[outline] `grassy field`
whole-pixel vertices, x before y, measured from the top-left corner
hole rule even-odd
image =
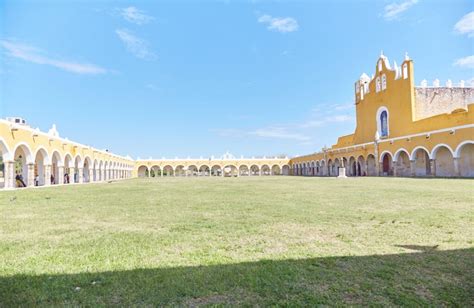
[[[30,190],[0,192],[0,306],[101,305],[309,305],[319,304],[342,305],[443,305],[474,306],[474,180],[375,178],[352,178],[341,180],[329,178],[273,177],[252,178],[194,178],[140,179],[104,184],[69,186]]]

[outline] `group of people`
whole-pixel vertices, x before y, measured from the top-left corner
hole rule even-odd
[[[20,188],[24,187],[28,187],[27,186],[24,181],[23,175],[19,172],[17,172],[15,178],[16,183],[16,187]],[[64,176],[64,184],[69,184],[70,182],[70,178],[68,173],[65,173]],[[35,186],[39,186],[40,184],[40,179],[39,175],[36,175],[34,181]],[[53,174],[51,174],[50,179],[50,183],[52,184],[56,184],[56,180]]]

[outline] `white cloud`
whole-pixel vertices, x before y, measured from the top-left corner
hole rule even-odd
[[[140,10],[133,6],[129,6],[131,7],[117,9],[118,13],[127,21],[135,24],[140,25],[147,23],[154,19],[153,17],[148,15],[142,10]]]
[[[474,68],[474,55],[473,55],[458,59],[454,62],[454,65],[457,66],[464,68]]]
[[[299,26],[297,22],[294,18],[290,17],[273,17],[269,15],[265,14],[266,15],[263,15],[258,18],[258,22],[261,23],[267,24],[267,29],[280,32],[282,33],[293,32],[298,30]]]
[[[258,129],[249,133],[251,135],[266,138],[288,139],[302,141],[307,141],[311,139],[310,137],[303,134],[299,133],[290,132],[287,127],[267,127],[269,128],[264,128]]]
[[[150,60],[154,60],[158,57],[148,48],[148,42],[134,35],[133,33],[126,29],[116,29],[116,33],[120,39],[125,45],[128,51],[133,54],[137,57],[141,59]]]
[[[469,38],[470,37],[474,37],[474,11],[465,15],[455,24],[454,29],[457,33],[463,34],[467,34]]]
[[[402,2],[396,3],[395,2],[387,5],[384,8],[384,12],[383,17],[387,20],[392,20],[397,19],[400,15],[402,13],[407,10],[418,2],[418,0],[407,0]]]
[[[45,56],[43,52],[39,49],[35,47],[7,40],[1,40],[0,45],[7,51],[6,54],[12,57],[18,58],[33,63],[52,66],[66,71],[78,74],[103,74],[107,72],[106,69],[93,64],[73,62],[55,59]]]

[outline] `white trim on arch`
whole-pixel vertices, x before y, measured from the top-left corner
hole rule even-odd
[[[453,156],[455,158],[459,158],[460,156],[460,152],[463,146],[467,144],[474,144],[474,140],[467,140],[462,142],[456,147],[456,151],[455,149]]]
[[[405,152],[410,160],[411,158],[411,156],[409,151],[404,148],[399,148],[401,149],[398,149],[395,153],[393,157],[393,161],[396,162],[398,161],[399,156],[401,152]]]
[[[436,154],[439,148],[441,147],[445,147],[450,150],[452,156],[454,157],[454,152],[450,146],[446,144],[440,143],[442,144],[436,144],[438,145],[434,146],[430,154],[433,159],[436,159]]]
[[[432,159],[431,153],[426,147],[422,146],[419,146],[415,147],[412,151],[410,156],[410,160],[415,160],[415,155],[418,150],[421,149],[425,150],[428,155],[429,159]]]
[[[31,157],[33,152],[27,143],[23,142],[19,142],[21,143],[16,144],[12,153],[14,159],[15,154],[17,149],[22,146],[24,146],[27,150],[28,153],[25,153],[26,157],[26,163],[29,164],[34,164],[35,162],[35,157]]]
[[[383,158],[385,154],[389,154],[391,158],[392,162],[393,160],[393,156],[391,152],[387,150],[383,151],[380,155],[379,160],[379,162],[383,162]]]
[[[38,154],[38,152],[43,151],[44,151],[45,155],[45,157],[43,157],[43,164],[46,165],[50,165],[51,163],[50,155],[46,148],[42,146],[39,146],[36,150],[34,154],[34,159],[36,164],[36,158]]]
[[[9,148],[8,145],[5,140],[1,137],[0,138],[0,150],[1,154],[0,154],[3,158],[4,161],[11,161],[13,160],[12,155],[12,153]]]

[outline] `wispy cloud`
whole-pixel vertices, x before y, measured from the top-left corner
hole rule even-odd
[[[467,34],[469,38],[470,37],[474,37],[474,11],[465,15],[455,24],[454,29],[457,33],[462,34]]]
[[[473,55],[458,59],[454,62],[455,67],[456,66],[458,66],[463,68],[467,68],[471,69],[474,68],[474,55]]]
[[[288,127],[269,127],[265,128],[262,128],[249,132],[249,135],[253,135],[258,137],[267,138],[287,139],[301,141],[307,141],[311,139],[310,137],[301,133],[299,133],[291,132]]]
[[[138,58],[146,60],[155,60],[157,57],[155,53],[148,48],[148,42],[140,38],[135,35],[130,31],[126,29],[116,29],[116,33],[121,41],[125,44],[127,50]]]
[[[320,127],[326,125],[330,123],[334,123],[351,122],[353,119],[353,117],[348,115],[342,114],[341,115],[337,115],[329,116],[322,118],[311,120],[311,119],[307,121],[300,125],[303,128]]]
[[[299,27],[298,23],[295,18],[289,17],[273,17],[270,15],[265,14],[259,17],[258,20],[259,23],[267,24],[267,29],[284,33],[297,31]]]
[[[385,20],[394,20],[398,18],[404,12],[417,3],[418,3],[418,0],[407,0],[405,1],[396,3],[396,2],[389,4],[384,7],[384,12],[383,16]]]
[[[314,144],[314,136],[317,135],[315,129],[320,128],[332,128],[343,123],[351,123],[355,120],[353,114],[354,104],[329,104],[322,108],[313,108],[307,120],[300,123],[277,124],[251,130],[231,129],[224,129],[216,130],[217,134],[222,137],[244,138],[253,137],[272,139],[282,139],[298,141],[300,145],[308,146]],[[353,112],[349,111],[350,108]]]
[[[121,16],[127,21],[135,24],[140,25],[147,23],[153,20],[154,19],[153,17],[146,14],[145,11],[139,9],[133,6],[129,6],[131,7],[124,8],[120,8],[116,9],[116,10],[120,16]]]
[[[60,60],[46,56],[42,50],[35,47],[8,40],[0,40],[0,44],[6,52],[8,56],[21,59],[25,61],[37,64],[48,65],[70,72],[78,74],[102,74],[107,73],[107,69],[103,68],[99,66],[87,63],[82,63]]]

